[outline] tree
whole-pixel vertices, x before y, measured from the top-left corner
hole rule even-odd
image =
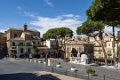
[[[57,51],[58,49],[58,38],[62,38],[62,39],[64,42],[62,46],[62,47],[65,53],[66,46],[65,48],[65,37],[72,37],[73,36],[73,32],[70,28],[64,27],[60,27],[62,28],[54,28],[50,29],[44,34],[43,35],[44,40],[53,38],[54,39],[55,39],[57,47]]]
[[[81,34],[81,33],[85,34],[89,36],[93,36],[96,41],[97,41],[99,45],[101,45],[104,55],[105,63],[107,64],[108,63],[107,60],[107,56],[104,46],[104,41],[102,37],[102,31],[104,28],[104,24],[100,21],[93,21],[90,19],[87,20],[87,21],[82,24],[82,26],[78,27],[76,32],[78,33],[76,34]],[[99,36],[101,43],[100,42],[96,40],[95,36],[96,35],[92,33],[96,31],[99,31]]]
[[[63,27],[59,28],[54,28],[50,29],[44,34],[43,35],[44,40],[52,38],[58,38],[56,37],[64,38],[65,36],[72,37],[73,35],[73,31],[70,29],[66,27]]]
[[[115,63],[115,44],[114,46],[115,42],[115,28],[114,30],[115,26],[116,26],[120,24],[120,0],[94,0],[92,4],[87,11],[88,18],[89,18],[95,21],[102,21],[107,25],[112,26],[113,34],[113,50],[114,56],[113,54],[114,61]]]
[[[99,31],[100,29],[100,31],[104,29],[104,24],[102,22],[98,21],[94,21],[90,19],[88,19],[81,25],[83,26],[78,27],[76,31],[78,33],[76,34],[81,34],[82,33],[88,35],[91,33],[93,33],[95,31]]]
[[[89,74],[94,75],[95,74],[95,70],[91,69],[87,69],[86,72],[88,75],[88,80],[89,80]]]

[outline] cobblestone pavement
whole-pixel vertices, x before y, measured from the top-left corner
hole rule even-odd
[[[10,58],[6,59],[4,59],[0,60],[0,80],[80,80],[82,79],[79,79],[71,77],[58,74],[54,73],[54,74],[49,72],[49,74],[52,74],[50,75],[49,76],[47,71],[47,75],[45,71],[41,72],[42,69],[46,67],[46,65],[44,64],[39,64],[34,62],[30,62],[27,60],[21,60],[17,59],[17,60]],[[61,79],[58,78],[58,76],[61,78]]]
[[[65,69],[70,70],[71,67],[73,67],[77,68],[79,73],[86,75],[86,69],[90,68],[95,70],[97,75],[99,75],[95,77],[101,80],[103,80],[103,78],[104,74],[107,78],[106,80],[120,80],[120,70],[108,68],[106,68],[99,66],[95,66],[83,65],[71,63],[65,62],[61,60],[57,60],[57,58],[54,62],[54,66],[59,63],[61,63],[61,67],[62,65]],[[96,80],[97,80],[97,79],[96,78]]]
[[[45,70],[47,68],[48,70],[52,68],[50,67],[49,67],[46,65],[42,63],[41,65],[41,63],[37,63],[32,61],[32,62],[27,61],[29,60],[15,59],[17,60],[9,58],[8,59],[4,58],[5,59],[1,59],[0,62],[0,80],[37,80],[40,78],[34,74],[33,73],[33,72]],[[91,68],[95,70],[98,75],[99,76],[96,76],[97,79],[94,78],[94,79],[95,80],[103,80],[103,76],[104,74],[109,78],[105,80],[120,80],[120,72],[116,70],[103,68],[101,67],[95,66],[97,67],[93,66],[90,66],[78,65],[65,62],[60,61],[56,61],[55,65],[56,64],[58,64],[60,62],[62,66],[61,71],[62,69],[64,73],[66,69],[67,70],[70,70],[71,67],[74,67],[78,69],[79,76],[80,75],[82,75],[77,77],[79,77],[87,80],[87,79],[86,68]],[[55,68],[55,72],[57,72],[58,74],[59,70],[61,69]],[[91,76],[91,77],[91,79],[93,79],[92,77],[94,77],[95,76]],[[71,72],[67,73],[70,74],[71,74]],[[43,77],[40,79],[41,80]],[[47,79],[42,79],[45,80]],[[86,76],[84,76],[85,74]],[[58,72],[57,71],[58,69]],[[100,78],[97,78],[98,77]]]

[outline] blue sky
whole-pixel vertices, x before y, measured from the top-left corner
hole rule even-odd
[[[24,24],[28,24],[29,28],[32,29],[36,29],[40,31],[41,33],[41,35],[46,32],[49,28],[60,27],[68,27],[74,31],[74,34],[76,34],[75,32],[77,27],[81,25],[87,18],[86,13],[86,11],[91,4],[93,0],[0,0],[0,32],[2,32],[8,29],[9,28],[13,27],[14,28],[21,28]],[[112,32],[110,27],[106,27],[105,30],[105,32]],[[120,29],[115,29],[118,30]]]
[[[27,24],[29,25],[29,28],[34,29],[35,29],[39,30],[42,34],[50,28],[57,27],[61,27],[65,26],[70,28],[75,31],[76,27],[80,26],[83,21],[85,21],[86,17],[86,11],[90,5],[92,1],[93,0],[0,0],[0,31],[3,31],[11,27],[15,27],[19,28],[26,23]]]

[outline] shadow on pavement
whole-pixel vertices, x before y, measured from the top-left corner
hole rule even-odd
[[[0,80],[61,80],[56,77],[50,74],[49,74],[38,76],[34,74],[30,73],[16,73],[12,74],[1,74],[0,76]]]

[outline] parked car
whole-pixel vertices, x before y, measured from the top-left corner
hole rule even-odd
[[[73,67],[71,67],[71,71],[78,71],[77,68]]]
[[[55,66],[61,68],[62,68],[62,67],[61,63],[59,63]]]

